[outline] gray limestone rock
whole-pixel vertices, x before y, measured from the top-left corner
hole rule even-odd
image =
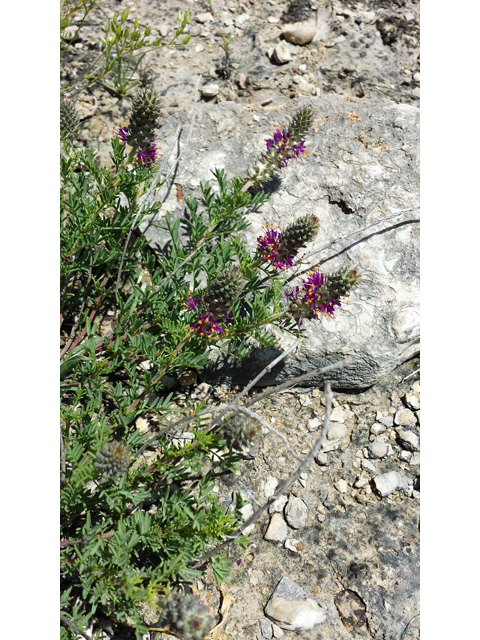
[[[335,606],[349,632],[348,638],[371,638],[377,640],[399,640],[410,618],[419,612],[419,503],[416,499],[401,503],[388,503],[383,500],[375,504],[375,509],[367,510],[361,505],[348,506],[344,514],[336,509],[322,525],[318,537],[319,569],[323,568],[322,555],[328,557],[344,580],[350,593],[346,594],[338,582],[332,614],[330,602],[326,600],[329,621],[336,614]],[[361,631],[366,629],[360,614],[364,608],[369,632],[366,636]],[[349,619],[347,607],[350,601],[350,611],[356,610],[357,614]],[[336,639],[340,634],[324,635]],[[343,606],[339,607],[339,600],[343,601]]]
[[[300,216],[312,213],[320,219],[320,231],[302,255],[306,264],[321,262],[327,273],[343,267],[357,267],[362,277],[358,287],[352,292],[345,314],[340,313],[336,319],[324,318],[304,323],[304,346],[261,378],[260,385],[276,384],[350,356],[351,364],[327,374],[333,388],[364,389],[419,352],[419,212],[415,209],[378,223],[381,218],[418,205],[419,164],[418,159],[419,109],[410,105],[371,101],[353,104],[338,95],[325,93],[321,98],[308,98],[315,112],[316,121],[305,143],[311,155],[282,169],[268,202],[246,216],[250,225],[243,233],[244,242],[253,253],[264,223],[273,223],[284,227]],[[277,108],[273,114],[257,106],[223,102],[219,104],[198,104],[194,131],[187,147],[180,142],[182,156],[175,171],[174,183],[182,185],[184,195],[201,197],[199,183],[208,180],[218,189],[210,170],[216,168],[225,169],[228,176],[243,175],[265,149],[265,138],[271,135],[274,121],[286,126],[297,107],[290,104]],[[250,355],[240,361],[222,356],[216,349],[212,350],[212,363],[201,373],[203,380],[244,385],[292,342],[293,337],[276,330],[278,348],[255,347]],[[154,220],[144,222],[141,227],[153,248],[161,251],[168,240],[166,233],[155,224],[163,223],[168,210],[174,219],[185,215],[184,201],[177,199],[176,190],[164,185],[153,196],[164,203]],[[161,132],[166,166],[178,123],[187,126],[191,116],[191,109],[163,118]],[[322,386],[325,375],[310,378],[309,386]]]

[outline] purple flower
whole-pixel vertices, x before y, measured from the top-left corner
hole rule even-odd
[[[214,313],[212,309],[206,312],[201,310],[201,296],[194,298],[191,295],[187,302],[189,309],[198,313],[199,315],[196,323],[189,327],[189,331],[198,331],[201,336],[213,337],[214,336],[219,337],[218,334],[224,333],[227,338],[229,332],[228,328],[224,328],[219,324],[219,320],[215,318]],[[229,314],[228,312],[224,312],[223,322],[230,326],[233,318]]]
[[[239,561],[238,559],[236,563],[238,567],[239,566],[241,566],[239,565],[243,562],[242,561],[240,558]]]
[[[303,140],[298,144],[290,144],[288,141],[291,135],[283,129],[277,129],[274,134],[273,137],[265,140],[267,149],[267,153],[274,145],[274,150],[283,157],[280,160],[280,167],[287,165],[289,160],[294,158],[298,158],[301,154],[308,153],[305,146],[305,141]]]
[[[339,299],[331,297],[328,288],[326,280],[326,274],[318,271],[310,271],[308,279],[302,279],[303,287],[297,286],[283,293],[289,302],[290,309],[294,316],[300,319],[300,324],[302,318],[318,318],[321,313],[327,316],[333,316],[335,312],[335,307],[340,307],[341,303]]]
[[[276,268],[283,269],[290,267],[293,265],[294,254],[288,254],[285,250],[283,245],[281,232],[267,226],[265,235],[257,237],[258,249],[262,254],[264,260],[269,260]]]
[[[157,156],[156,140],[154,137],[146,147],[143,143],[140,144],[140,148],[134,161],[135,162],[140,162],[142,165],[149,161],[154,163]]]
[[[128,127],[118,128],[117,134],[123,144],[125,145],[127,141],[129,135],[129,131]]]
[[[162,147],[157,147],[156,138],[152,138],[148,144],[141,143],[136,156],[133,162],[139,162],[143,165],[149,162],[154,164],[157,157],[157,151]],[[127,141],[130,146],[134,146],[136,142],[129,142],[130,135],[129,126],[117,129],[116,133],[125,147]],[[115,134],[115,126],[113,130]]]

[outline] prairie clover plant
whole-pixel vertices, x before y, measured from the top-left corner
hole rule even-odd
[[[209,549],[233,535],[240,524],[242,501],[238,491],[235,504],[227,511],[214,491],[214,474],[237,469],[243,449],[261,441],[262,428],[256,420],[233,411],[216,423],[204,422],[194,414],[207,408],[205,400],[184,408],[165,387],[189,369],[201,370],[207,363],[212,344],[222,353],[242,357],[257,345],[277,345],[269,324],[298,336],[305,321],[315,321],[323,313],[332,314],[357,283],[358,273],[347,268],[329,276],[315,268],[296,286],[285,288],[285,274],[300,250],[313,240],[320,224],[315,215],[302,215],[283,229],[267,228],[254,247],[247,247],[239,235],[249,224],[247,215],[269,199],[260,188],[254,194],[244,187],[252,180],[256,186],[268,175],[305,152],[304,136],[314,120],[311,107],[299,108],[289,126],[267,143],[267,152],[247,176],[228,179],[224,170],[212,171],[218,187],[216,193],[209,181],[201,184],[202,202],[191,195],[184,198],[188,212],[181,221],[162,211],[157,202],[138,204],[160,170],[155,163],[159,102],[154,90],[141,90],[135,98],[128,126],[116,129],[112,137],[111,168],[99,166],[94,150],[83,149],[76,141],[80,129],[73,101],[61,103],[61,243],[61,367],[61,639],[69,639],[107,619],[115,629],[124,624],[133,626],[137,640],[149,630],[141,614],[146,603],[158,608],[159,622],[155,627],[192,640],[203,638],[211,626],[207,612],[194,596],[180,595],[178,584],[203,574],[191,565]],[[162,254],[152,250],[143,234],[129,232],[155,216],[168,234],[170,239]],[[226,579],[234,561],[223,551],[210,560],[217,581]],[[174,414],[193,416],[182,427],[174,428]],[[240,535],[235,542],[245,548],[249,538]],[[192,438],[177,438],[187,426]]]

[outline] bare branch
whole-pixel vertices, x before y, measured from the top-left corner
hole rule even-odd
[[[298,460],[302,460],[301,456],[298,455],[288,442],[284,434],[281,433],[272,426],[261,416],[257,413],[243,406],[239,406],[237,410],[250,416],[256,419],[269,431],[273,433],[283,440],[284,443],[289,452]]]
[[[341,236],[330,242],[308,253],[304,254],[301,258],[302,261],[326,249],[343,240],[348,238],[353,235],[360,233],[382,222],[389,220],[398,216],[404,213],[410,212],[420,208],[420,206],[416,206],[405,209],[396,212],[373,221],[367,225]],[[300,259],[298,259],[294,266],[300,262]]]
[[[255,384],[265,375],[275,367],[278,363],[284,359],[296,348],[301,346],[301,341],[295,341],[291,346],[268,365],[247,385],[243,391],[236,396],[234,400],[234,404],[238,404],[239,400],[246,395]]]
[[[60,617],[61,621],[69,627],[76,633],[80,635],[86,639],[87,640],[92,640],[92,637],[81,630],[72,622],[61,612],[60,613]]]
[[[61,463],[61,482],[64,483],[65,481],[66,466],[65,453],[65,445],[62,430],[60,425],[60,441]]]
[[[281,390],[318,375],[332,371],[347,365],[351,362],[351,357],[347,358],[322,368],[316,369],[279,385],[274,386],[258,396],[250,400],[244,407],[248,408],[260,400],[274,393],[280,392]],[[171,425],[167,425],[164,429],[154,435],[136,452],[135,457],[138,458],[148,446],[152,445],[158,437],[187,423],[203,415],[224,412],[220,415],[227,413],[227,409],[232,411],[240,408],[235,405],[236,398],[228,405],[221,405],[218,407],[211,407],[184,418]],[[220,417],[219,415],[211,424],[217,423]]]
[[[238,403],[250,390],[266,373],[272,370],[274,366],[287,357],[296,347],[300,347],[301,345],[300,341],[295,341],[290,347],[271,362],[246,386],[244,390],[237,395],[232,402],[227,405],[227,409],[221,414],[217,416],[216,421],[222,418],[227,412],[229,408],[235,407]]]
[[[245,406],[248,407],[273,393],[277,393],[283,389],[316,376],[342,367],[348,364],[352,361],[351,357],[347,357],[347,358],[322,368],[317,369],[275,386],[249,401]]]
[[[299,477],[303,471],[309,467],[314,458],[319,452],[328,431],[330,420],[332,401],[332,393],[330,383],[325,382],[325,397],[326,401],[324,422],[320,434],[310,452],[304,459],[291,476],[282,484],[277,493],[269,498],[266,503],[247,519],[243,525],[237,530],[233,536],[229,536],[227,540],[209,551],[196,560],[196,564],[191,568],[197,568],[207,560],[228,546],[231,542],[239,537],[245,529],[257,521],[270,505],[284,495]]]
[[[407,376],[401,381],[402,383],[406,381],[407,380],[412,377],[419,372],[420,372],[420,367],[413,372]]]

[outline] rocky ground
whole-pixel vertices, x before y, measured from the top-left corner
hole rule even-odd
[[[233,545],[230,552],[235,567],[231,584],[216,588],[211,573],[193,587],[210,603],[219,625],[213,637],[222,640],[245,640],[276,637],[333,640],[362,637],[386,640],[419,638],[419,587],[420,387],[417,358],[402,365],[367,391],[354,394],[334,393],[334,412],[328,438],[311,469],[294,485],[285,500],[272,506],[271,513],[256,523],[250,535],[252,543],[243,554]],[[173,116],[192,102],[196,78],[201,75],[201,101],[229,101],[273,107],[305,95],[319,96],[332,92],[366,105],[372,99],[419,105],[419,3],[413,0],[311,1],[296,0],[292,2],[220,0],[203,1],[169,0],[162,2],[104,0],[74,42],[74,50],[62,63],[62,83],[76,76],[97,46],[101,24],[129,5],[131,16],[167,39],[172,34],[178,11],[191,8],[189,45],[162,49],[142,64],[139,79],[152,83],[162,96],[165,115]],[[290,447],[300,454],[307,453],[318,435],[324,413],[323,394],[319,388],[295,388],[261,401],[253,408],[286,437]],[[266,433],[257,455],[245,461],[238,475],[218,481],[218,492],[227,507],[238,490],[255,505],[266,500],[295,468],[293,456],[279,437]],[[120,98],[97,84],[76,103],[82,112],[84,142],[98,149],[102,161],[107,163],[111,126],[125,123],[135,89]],[[184,405],[206,392],[213,402],[224,401],[233,390],[226,385],[197,387],[192,378],[177,387],[177,402]],[[228,61],[221,46],[226,36],[234,37]],[[284,31],[285,24],[302,21],[303,26]],[[293,43],[301,37],[313,39],[304,45]],[[308,630],[307,619],[315,625]]]
[[[303,474],[284,498],[273,504],[248,534],[252,542],[244,553],[234,544],[229,551],[234,569],[231,584],[216,588],[211,570],[207,571],[206,578],[192,584],[202,599],[209,602],[214,612],[220,612],[223,602],[227,612],[216,616],[218,640],[245,640],[277,637],[331,640],[366,638],[390,640],[419,638],[419,582],[420,404],[419,359],[415,358],[404,364],[367,391],[355,394],[334,393],[332,420],[327,439],[309,471]],[[252,503],[244,508],[246,520],[298,466],[290,451],[307,455],[318,436],[325,410],[322,389],[301,387],[288,389],[258,402],[252,408],[285,437],[288,443],[265,429],[261,446],[235,476],[219,479],[216,488],[222,502],[229,507],[237,490]],[[207,394],[213,403],[227,401],[235,391],[226,385],[211,387],[203,383],[197,387],[190,385],[176,392],[176,401],[182,407]],[[290,581],[290,599],[271,601],[282,578]],[[309,618],[317,623],[310,630],[305,620]],[[156,640],[167,640],[167,634],[157,634]],[[254,390],[249,394],[253,397],[264,390]]]

